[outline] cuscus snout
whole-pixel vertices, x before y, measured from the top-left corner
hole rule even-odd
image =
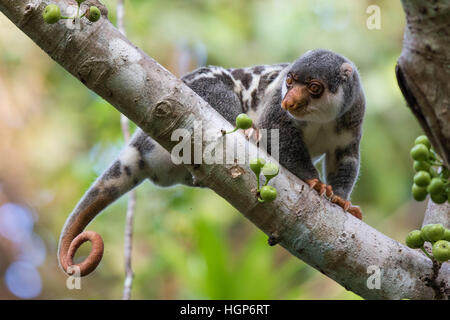
[[[291,111],[298,109],[307,105],[309,101],[309,95],[306,87],[307,86],[295,84],[291,89],[289,89],[282,101],[281,105],[284,110]]]

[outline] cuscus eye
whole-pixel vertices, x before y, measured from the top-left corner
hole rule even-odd
[[[292,77],[292,75],[288,74],[286,78],[286,82],[287,86],[291,86],[292,85],[294,81]]]
[[[314,95],[318,95],[322,94],[322,93],[324,89],[323,84],[318,81],[312,80],[308,85],[308,89],[310,93]]]

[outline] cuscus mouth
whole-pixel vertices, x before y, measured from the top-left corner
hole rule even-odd
[[[302,112],[306,110],[299,110],[308,105],[308,102],[306,101],[302,101],[304,102],[300,102],[291,107],[288,107],[287,110],[288,111],[290,112],[298,110],[298,111],[302,111]]]

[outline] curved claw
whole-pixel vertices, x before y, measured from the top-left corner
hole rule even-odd
[[[254,130],[253,128],[249,128],[249,129],[244,130],[244,134],[247,140],[249,141],[252,137]]]
[[[361,209],[357,206],[352,206],[350,201],[348,201],[338,196],[334,195],[333,197],[332,195],[331,201],[336,204],[343,208],[344,211],[349,213],[361,220],[362,220],[362,213]]]
[[[317,179],[311,179],[306,181],[307,183],[310,187],[318,192],[320,196],[323,196],[324,194],[328,197],[332,197],[333,195],[333,191],[331,185],[328,185],[321,182]]]
[[[340,197],[336,195],[333,195],[331,199],[331,202],[336,204],[342,207],[343,207],[345,200]]]
[[[258,128],[257,128],[253,126],[251,128],[244,130],[244,135],[245,135],[247,140],[249,141],[253,141],[257,143],[259,143],[261,136]]]
[[[309,186],[310,188],[315,189],[315,187],[319,182],[319,180],[317,179],[309,179],[311,180],[306,180],[306,182]]]
[[[349,201],[345,201],[344,204],[343,208],[346,213],[349,209],[351,205],[351,202]]]
[[[362,220],[362,212],[359,206],[351,206],[348,210],[348,212],[357,218],[361,220]]]
[[[322,183],[319,187],[319,190],[318,191],[320,196],[323,196],[325,194],[327,185],[326,185]]]
[[[333,191],[331,185],[322,184],[320,191],[320,194],[321,196],[325,194],[329,198],[333,196]]]

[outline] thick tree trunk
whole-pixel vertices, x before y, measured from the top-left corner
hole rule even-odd
[[[197,167],[186,165],[198,180],[224,198],[245,216],[269,236],[270,245],[278,243],[294,255],[353,292],[370,299],[398,299],[402,298],[419,299],[448,298],[449,292],[450,267],[446,263],[438,272],[430,260],[419,251],[410,249],[379,232],[361,221],[346,213],[339,207],[322,197],[284,168],[273,182],[280,195],[274,202],[261,204],[257,200],[255,189],[256,178],[247,165],[203,164]],[[203,100],[160,65],[133,45],[104,17],[99,22],[92,24],[83,19],[80,30],[70,30],[61,22],[51,26],[42,21],[42,11],[50,1],[32,1],[0,0],[0,10],[58,63],[87,86],[113,105],[169,151],[177,142],[171,141],[171,134],[176,129],[186,129],[192,132],[196,121],[201,121],[204,132],[211,130],[231,129],[231,125]],[[248,147],[251,153],[256,153],[256,146],[247,142],[242,134],[234,134],[223,138],[218,134],[218,140],[236,138],[238,145]],[[367,285],[370,270],[380,270],[380,289]],[[57,3],[64,8],[69,5],[73,5],[73,1],[62,0]],[[431,279],[435,285],[430,285]]]
[[[450,228],[450,204],[446,203],[439,205],[430,200],[429,200],[428,204],[423,223],[423,225],[432,224],[441,224],[447,228]]]
[[[398,82],[409,106],[440,156],[444,159],[448,167],[450,163],[450,0],[401,0],[406,14],[407,23],[404,36],[403,49],[396,70]]]

